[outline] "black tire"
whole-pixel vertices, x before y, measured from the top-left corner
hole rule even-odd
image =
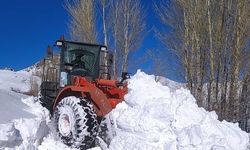
[[[93,147],[95,142],[94,142],[98,131],[98,127],[97,116],[94,111],[92,104],[88,101],[84,99],[75,97],[73,96],[69,96],[71,97],[66,97],[61,100],[57,106],[54,113],[54,117],[56,125],[56,129],[59,134],[59,136],[63,143],[67,145],[75,148],[86,149]]]
[[[42,106],[46,108],[51,112],[49,113],[52,113],[52,109],[54,100],[56,98],[53,97],[45,96],[39,93],[38,98],[39,101]]]
[[[51,112],[49,113],[52,113],[52,109],[53,103],[57,95],[58,91],[57,86],[58,88],[58,83],[56,82],[42,82],[42,84],[41,84],[38,98],[42,106],[46,108]]]

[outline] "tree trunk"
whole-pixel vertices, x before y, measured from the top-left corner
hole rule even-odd
[[[214,57],[213,41],[212,36],[212,28],[211,17],[210,8],[211,8],[210,4],[210,0],[207,0],[207,14],[208,20],[209,42],[209,50],[210,54],[209,57],[210,55],[209,61],[210,71],[208,89],[209,89],[208,104],[208,110],[212,110],[213,109],[214,99],[214,68],[215,70],[214,65],[215,62]]]
[[[106,0],[102,0],[102,15],[103,27],[104,41],[104,45],[108,46],[107,40],[107,36],[106,21],[106,15],[105,11],[106,13],[105,9],[106,5]]]
[[[124,31],[124,56],[122,68],[122,72],[127,72],[128,60],[128,53],[129,49],[128,45],[129,47],[128,43],[129,38],[128,35],[129,37],[128,33],[129,27],[130,12],[128,11],[128,7],[129,1],[127,0],[125,0],[124,9],[124,26],[125,24]]]

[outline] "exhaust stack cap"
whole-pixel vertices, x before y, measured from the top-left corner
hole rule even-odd
[[[58,46],[62,46],[62,42],[61,41],[57,41],[56,44]]]

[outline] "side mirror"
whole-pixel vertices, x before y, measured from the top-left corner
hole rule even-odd
[[[130,73],[126,72],[122,72],[122,78],[121,82],[122,84],[125,80],[130,79]]]

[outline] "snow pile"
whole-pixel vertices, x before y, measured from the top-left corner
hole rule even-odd
[[[22,98],[27,98],[27,96],[13,92],[9,91],[1,90],[0,88],[0,115],[1,113],[0,120],[0,124],[3,124],[11,122],[12,120],[25,117],[26,118],[30,118],[34,117],[34,115],[24,110],[28,107],[28,106],[21,101]]]
[[[53,134],[49,134],[45,139],[44,137],[44,140],[40,146],[39,145],[38,150],[58,150],[56,149],[61,150],[79,150],[75,148],[71,148],[64,144],[58,139],[57,140]],[[101,148],[99,147],[94,147],[96,148],[87,149],[90,150],[101,150]]]
[[[38,103],[36,98],[21,94],[29,91],[31,86],[30,83],[30,79],[34,76],[30,73],[23,71],[16,72],[7,70],[0,70],[0,123],[0,149],[32,149],[36,149],[41,142],[44,136],[48,134],[49,130],[47,124],[49,121],[49,112]],[[39,79],[36,80],[40,81]]]
[[[32,79],[36,81],[39,86],[41,82],[41,81],[39,77],[35,76],[32,75],[32,73],[24,71],[20,71],[16,72],[8,70],[0,70],[0,90],[11,91],[13,91],[19,93],[24,93],[29,92],[29,91],[31,87],[31,81]]]
[[[225,121],[219,122],[215,112],[208,112],[203,109],[198,107],[195,100],[188,90],[184,89],[181,84],[179,84],[153,76],[147,75],[139,70],[129,81],[128,87],[129,91],[125,97],[125,101],[118,105],[116,109],[111,113],[114,117],[114,121],[116,133],[115,138],[111,140],[110,150],[145,150],[149,149],[154,150],[211,150],[245,150],[248,143],[248,134],[242,131],[237,124],[229,123]],[[65,145],[53,134],[54,130],[51,126],[49,130],[49,112],[39,104],[36,98],[26,96],[20,93],[29,91],[30,87],[30,83],[31,73],[23,71],[17,72],[0,70],[0,149],[14,150],[18,149],[22,150],[27,149],[51,150],[56,149],[68,150],[72,149]],[[95,150],[101,150],[100,146],[92,149]]]
[[[118,105],[116,109],[112,111],[116,128],[117,136],[113,139],[109,148],[112,150],[119,150],[123,149],[128,150],[144,150],[148,149],[163,150],[193,150],[191,149],[200,150],[245,150],[248,142],[248,134],[241,130],[238,126],[238,124],[229,123],[225,121],[219,122],[215,112],[208,112],[203,109],[198,107],[194,98],[188,90],[181,88],[173,91],[168,86],[164,86],[160,83],[155,81],[155,76],[146,75],[145,73],[138,71],[129,81],[128,87],[129,91],[125,98],[125,102]]]
[[[164,77],[160,76],[155,76],[155,80],[156,82],[160,82],[162,85],[167,86],[169,87],[171,91],[176,90],[182,88],[186,88],[186,85],[184,83],[180,83],[176,82]]]
[[[36,100],[32,97],[31,97],[21,100],[28,106],[25,110],[33,115],[32,117],[24,117],[12,120],[11,122],[4,124],[0,124],[0,150],[1,148],[10,149],[37,149],[38,145],[42,142],[43,137],[47,135],[49,131],[47,124],[49,121],[49,112],[44,108],[40,105],[40,103],[33,101]]]
[[[55,136],[53,134],[49,134],[48,137],[44,138],[44,140],[40,146],[39,145],[38,150],[57,150],[55,149],[62,150],[78,150],[74,148],[71,148],[67,146],[60,141],[55,139]]]

